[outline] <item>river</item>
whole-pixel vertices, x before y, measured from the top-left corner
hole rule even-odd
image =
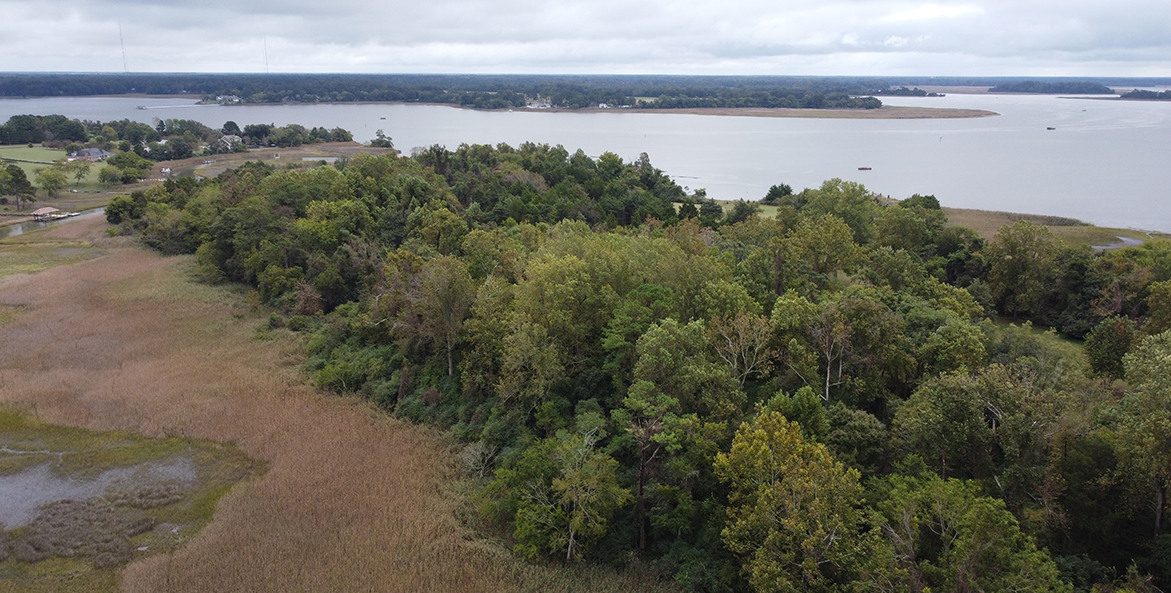
[[[760,199],[772,184],[787,183],[799,190],[834,177],[861,182],[871,190],[900,199],[916,193],[936,195],[944,206],[1052,214],[1076,218],[1100,225],[1171,231],[1171,102],[1146,102],[1036,95],[951,94],[941,98],[886,97],[884,104],[984,109],[1001,114],[995,117],[964,119],[882,120],[774,118],[611,112],[476,111],[434,105],[358,104],[195,106],[195,98],[74,97],[0,100],[0,121],[18,113],[61,114],[74,118],[106,121],[125,118],[150,123],[156,118],[193,119],[217,128],[229,119],[240,124],[267,123],[346,128],[360,141],[370,140],[381,128],[403,152],[437,143],[452,148],[462,143],[517,144],[527,141],[557,144],[595,156],[611,150],[630,162],[646,151],[653,163],[690,189],[707,188],[709,196],[724,199]]]
[[[106,208],[97,208],[84,211],[75,216],[46,222],[30,221],[0,226],[0,239],[18,236],[25,233],[55,226],[73,221],[82,220],[99,216],[104,215]]]

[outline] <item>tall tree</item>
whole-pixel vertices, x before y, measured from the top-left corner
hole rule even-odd
[[[37,169],[35,175],[38,185],[50,196],[55,195],[57,191],[67,183],[67,179],[65,175],[58,166]]]
[[[751,586],[760,593],[780,593],[848,591],[856,570],[866,556],[862,531],[863,514],[858,507],[862,494],[858,473],[834,461],[823,445],[806,442],[800,433],[798,425],[787,420],[781,413],[765,410],[750,423],[742,424],[736,434],[730,452],[717,455],[715,472],[729,487],[728,523],[721,536],[729,550],[743,558],[743,569]]]
[[[420,283],[415,306],[420,314],[428,340],[442,348],[446,355],[449,376],[454,375],[453,354],[458,343],[465,318],[474,300],[476,289],[468,273],[466,264],[453,257],[443,256],[426,262],[421,271],[422,279]]]
[[[1122,401],[1115,431],[1118,449],[1126,476],[1151,493],[1151,506],[1153,513],[1153,531],[1157,537],[1163,532],[1168,501],[1168,491],[1171,486],[1171,331],[1144,338],[1134,351],[1124,357],[1125,375],[1131,389]]]
[[[1012,591],[1035,593],[1069,593],[1072,589],[1062,578],[1056,566],[1045,550],[1038,549],[999,500],[981,496],[979,484],[934,476],[916,478],[894,475],[876,483],[874,497],[878,499],[876,521],[888,545],[871,556],[866,572],[871,590],[921,593],[929,591],[951,592]]]
[[[5,192],[12,196],[16,196],[16,210],[20,210],[21,199],[24,202],[36,202],[36,190],[25,174],[25,170],[21,169],[19,165],[12,164],[8,166],[8,184],[6,185]]]
[[[740,311],[733,317],[715,317],[709,321],[708,336],[720,359],[729,365],[735,378],[743,386],[749,376],[755,373],[765,375],[771,367],[773,352],[770,347],[774,326],[769,318]]]
[[[75,179],[75,186],[79,185],[81,180],[85,178],[89,173],[92,167],[92,162],[84,159],[74,159],[76,160],[66,162],[63,167],[66,172]]]
[[[1028,221],[1020,220],[1013,225],[1001,228],[986,250],[986,257],[990,263],[989,282],[994,297],[1004,307],[1004,311],[1013,315],[1036,312],[1042,299],[1056,275],[1054,264],[1059,248],[1058,240],[1047,227],[1035,225]]]

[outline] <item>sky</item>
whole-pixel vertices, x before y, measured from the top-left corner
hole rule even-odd
[[[487,0],[199,0],[0,0],[0,71],[113,72],[305,72],[400,73],[502,73],[989,76],[1171,76],[1171,0],[969,0],[929,2],[890,0]]]

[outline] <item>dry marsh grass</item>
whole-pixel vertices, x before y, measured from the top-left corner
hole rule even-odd
[[[604,569],[525,564],[499,545],[477,537],[456,518],[466,502],[456,490],[444,487],[454,456],[434,431],[392,419],[359,400],[325,396],[308,387],[295,367],[304,357],[300,341],[276,331],[267,342],[252,339],[261,321],[237,295],[191,284],[183,271],[188,262],[102,239],[103,221],[85,220],[57,227],[45,235],[52,240],[87,240],[104,249],[104,257],[0,280],[0,307],[19,307],[21,312],[0,326],[0,401],[34,406],[38,417],[50,423],[100,430],[123,430],[151,437],[177,436],[233,443],[245,454],[268,464],[264,476],[235,487],[218,501],[213,522],[176,552],[133,562],[120,574],[119,587],[128,592],[233,591],[670,591],[669,585]],[[47,564],[44,590],[70,590]]]
[[[971,228],[980,236],[988,240],[992,239],[1000,228],[1014,224],[1020,220],[1026,220],[1035,224],[1047,226],[1057,237],[1072,243],[1099,246],[1119,243],[1119,236],[1145,240],[1153,238],[1152,234],[1132,229],[1122,229],[1093,226],[1074,219],[1056,216],[1027,214],[970,209],[944,208],[950,226],[963,226]]]

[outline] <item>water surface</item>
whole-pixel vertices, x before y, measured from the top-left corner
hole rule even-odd
[[[195,99],[103,97],[0,100],[0,119],[21,113],[59,113],[75,118],[107,121],[124,118],[151,123],[157,118],[193,119],[217,128],[227,121],[347,128],[360,141],[368,141],[381,128],[401,150],[440,144],[452,149],[463,143],[518,145],[526,141],[562,145],[595,156],[610,150],[629,162],[645,151],[656,165],[689,189],[706,188],[710,196],[723,199],[760,199],[771,184],[788,183],[795,188],[814,187],[833,176],[863,183],[873,191],[901,199],[915,193],[936,195],[945,206],[1031,212],[1068,216],[1107,226],[1171,230],[1171,102],[1147,102],[1037,96],[953,94],[942,98],[887,97],[885,104],[985,109],[1001,114],[995,118],[904,120],[805,119],[595,112],[478,111],[431,105],[359,104],[195,106]]]

